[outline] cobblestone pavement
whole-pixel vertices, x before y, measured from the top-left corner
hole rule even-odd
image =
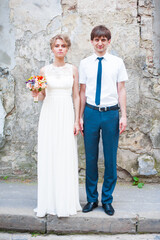
[[[55,235],[43,235],[24,233],[13,233],[15,234],[7,233],[2,233],[1,231],[0,236],[0,240],[160,240],[160,234],[149,234],[133,235],[129,234],[111,235],[70,235],[63,235],[59,236]]]

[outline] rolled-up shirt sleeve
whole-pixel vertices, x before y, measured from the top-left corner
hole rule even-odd
[[[124,63],[122,59],[121,60],[120,62],[118,74],[117,81],[118,82],[128,81],[128,76]]]
[[[79,83],[82,84],[86,84],[87,77],[86,76],[85,69],[83,61],[80,62],[79,71]]]

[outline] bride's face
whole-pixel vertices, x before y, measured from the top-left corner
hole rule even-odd
[[[57,39],[55,42],[55,43],[52,48],[52,50],[54,54],[55,57],[60,58],[64,58],[66,55],[68,51],[68,47],[66,43],[64,43],[64,41],[60,39]]]

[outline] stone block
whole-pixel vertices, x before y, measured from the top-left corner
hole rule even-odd
[[[160,147],[160,123],[158,119],[156,119],[153,123],[152,127],[153,125],[152,129],[149,134],[150,137],[154,148],[155,148],[159,149]]]
[[[143,15],[152,16],[153,10],[151,7],[139,7],[138,12],[141,17]]]
[[[124,149],[128,149],[134,152],[141,152],[143,153],[144,148],[147,149],[148,152],[151,151],[150,141],[148,139],[146,135],[141,132],[137,130],[138,131],[129,132],[124,135],[121,135],[120,138],[119,147]]]
[[[154,149],[153,151],[153,155],[156,160],[156,163],[160,164],[160,149]]]
[[[117,165],[123,169],[124,169],[130,173],[132,175],[137,175],[137,162],[138,154],[131,151],[127,149],[123,149],[119,148],[118,150],[117,157]]]
[[[145,6],[145,7],[149,6],[152,2],[152,0],[139,0],[139,6]]]
[[[153,40],[153,32],[152,21],[152,17],[144,16],[142,16],[141,19],[141,36],[142,40]]]
[[[140,85],[140,90],[143,96],[148,97],[146,98],[154,99],[159,101],[160,99],[160,86],[156,79],[150,77],[150,78],[143,77],[140,82],[139,87]],[[153,112],[152,113],[153,115]]]
[[[146,154],[144,155],[143,155],[139,157],[138,156],[138,161],[139,165],[138,172],[141,176],[142,175],[148,176],[157,174],[157,172],[155,168],[155,161],[153,157]]]
[[[16,215],[5,214],[1,214],[0,217],[0,230],[7,230],[24,231],[30,231],[30,232],[34,231],[38,231],[44,233],[45,231],[46,221],[45,217],[44,219],[37,218],[34,216]]]
[[[135,223],[135,219],[125,218],[117,218],[111,217],[113,218],[107,217],[86,217],[86,216],[63,218],[59,218],[51,216],[47,216],[47,233],[52,233],[50,232],[59,233],[128,233],[134,233],[136,232]]]
[[[148,219],[150,218],[146,219],[139,220],[138,225],[137,233],[160,233],[160,219]]]

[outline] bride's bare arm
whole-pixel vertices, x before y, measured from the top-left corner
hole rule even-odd
[[[78,70],[74,65],[73,68],[73,76],[74,80],[73,87],[73,100],[75,111],[75,117],[74,132],[75,135],[78,135],[79,131],[79,109],[80,105],[79,90],[78,75]]]

